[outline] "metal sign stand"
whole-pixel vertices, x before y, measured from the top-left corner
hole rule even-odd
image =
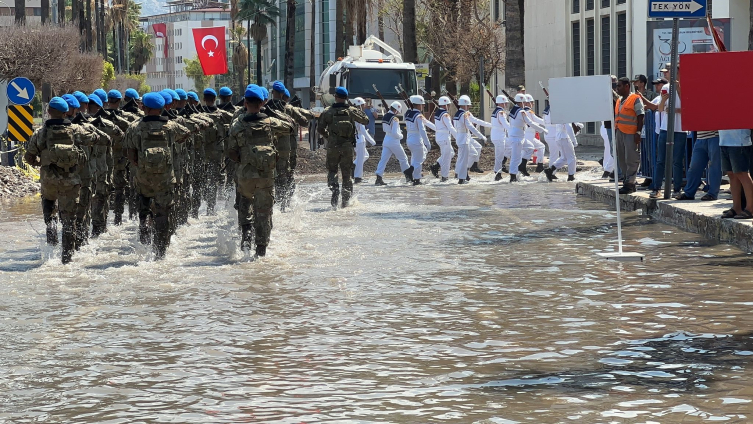
[[[677,49],[679,34],[679,18],[673,18],[673,25],[671,51],[671,59],[669,89],[668,115],[665,165],[664,200],[670,199],[672,191],[672,184],[673,156],[675,137],[676,78],[678,62],[678,53]],[[682,174],[675,177],[682,179]],[[686,148],[684,144],[679,148]]]

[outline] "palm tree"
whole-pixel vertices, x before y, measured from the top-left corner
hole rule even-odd
[[[248,50],[241,40],[246,31],[243,26],[236,26],[231,32],[231,36],[235,44],[233,48],[233,56],[232,58],[233,68],[237,75],[238,81],[238,91],[243,92],[243,75],[248,65],[249,54]]]
[[[295,37],[296,25],[295,21],[296,7],[296,0],[287,0],[286,21],[286,37],[285,41],[286,47],[285,55],[284,84],[288,87],[293,88],[293,77],[295,46]]]
[[[524,0],[505,0],[506,40],[506,52],[505,85],[508,87],[516,87],[525,83],[525,67],[524,44]]]
[[[336,34],[335,39],[336,44],[335,47],[335,57],[340,58],[344,56],[344,36],[345,32],[343,24],[344,14],[345,13],[344,8],[345,7],[344,0],[336,0],[335,23],[335,30]]]
[[[133,33],[132,42],[130,49],[130,56],[132,60],[132,68],[134,72],[139,73],[146,63],[150,61],[154,53],[154,45],[152,44],[150,35],[140,30]]]
[[[240,0],[239,7],[239,11],[236,17],[237,21],[241,22],[246,21],[253,21],[249,26],[249,31],[247,35],[254,39],[256,44],[256,70],[257,84],[262,85],[261,46],[263,41],[267,35],[267,25],[276,25],[276,18],[280,16],[280,10],[276,5],[274,0]]]
[[[414,63],[418,62],[418,57],[416,37],[416,17],[415,12],[416,0],[403,0],[403,57],[404,61]]]

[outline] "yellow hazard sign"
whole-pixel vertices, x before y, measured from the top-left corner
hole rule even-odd
[[[32,114],[33,110],[32,106],[28,105],[12,105],[8,107],[8,133],[10,141],[23,142],[28,141],[33,132],[33,118]]]

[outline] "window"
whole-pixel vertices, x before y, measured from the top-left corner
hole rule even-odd
[[[329,0],[322,0],[321,10],[321,42],[322,50],[321,54],[322,60],[322,65],[321,72],[327,67],[327,63],[330,59],[330,36],[329,13]]]
[[[627,75],[627,30],[626,13],[621,13],[617,15],[617,77],[623,77]]]
[[[586,133],[589,134],[595,134],[595,132],[596,126],[594,122],[588,122],[586,125]]]
[[[602,16],[601,21],[601,74],[611,74],[611,41],[610,16]]]
[[[572,0],[572,13],[575,14],[580,13],[580,1],[578,0]]]
[[[625,4],[626,2],[626,0],[617,0],[617,2],[615,3],[620,4]]]
[[[581,58],[580,35],[580,22],[572,22],[572,40],[573,62],[573,76],[581,76]]]
[[[610,1],[612,0],[601,0],[601,8],[609,8],[610,6]]]
[[[503,0],[494,0],[494,10],[493,8],[494,16],[494,20],[496,21],[500,21],[501,19],[501,1]]]
[[[595,19],[589,19],[586,21],[587,49],[587,75],[595,75]]]
[[[586,0],[586,9],[587,11],[594,10],[595,5],[594,4],[594,0]]]

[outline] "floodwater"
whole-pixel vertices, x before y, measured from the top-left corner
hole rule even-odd
[[[465,186],[443,183],[413,188],[393,181],[390,187],[357,186],[357,203],[347,210],[331,211],[325,184],[311,180],[301,183],[293,212],[275,215],[269,257],[254,262],[236,253],[238,241],[231,207],[214,218],[202,217],[179,229],[164,261],[154,263],[148,249],[138,245],[135,222],[114,229],[77,253],[71,265],[59,264],[59,251],[44,247],[42,213],[37,198],[0,206],[0,423],[244,423],[523,423],[682,423],[716,421],[740,423],[753,421],[753,262],[748,254],[633,214],[625,214],[626,249],[647,255],[644,263],[615,263],[598,259],[595,253],[615,248],[615,215],[600,204],[574,194],[574,183],[495,184],[488,175]]]

